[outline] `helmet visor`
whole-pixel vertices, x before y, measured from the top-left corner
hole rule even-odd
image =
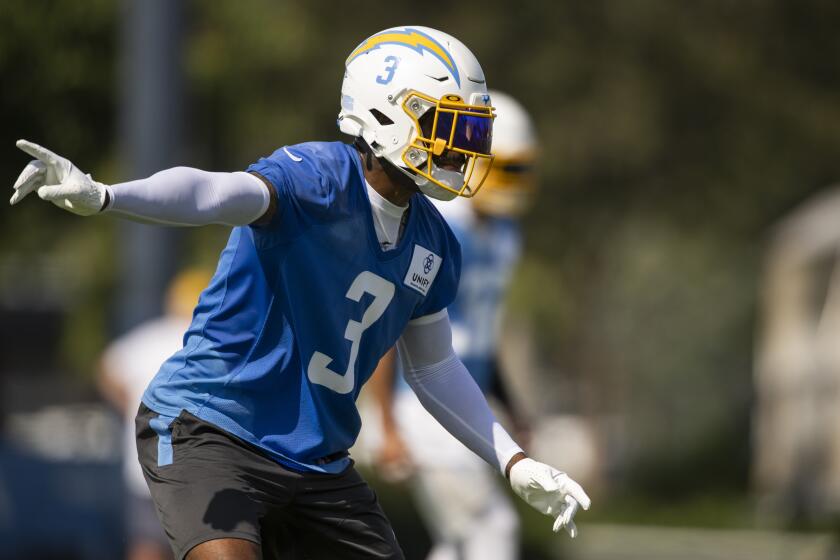
[[[436,126],[433,137],[445,139],[448,147],[481,154],[489,155],[492,141],[492,119],[485,114],[478,115],[468,111],[451,110],[440,107],[438,111]]]

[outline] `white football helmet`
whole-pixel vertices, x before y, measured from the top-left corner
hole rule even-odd
[[[449,35],[427,27],[408,26],[388,29],[365,39],[347,58],[342,90],[341,107],[338,119],[340,131],[364,140],[377,158],[384,159],[413,180],[423,193],[435,199],[449,200],[458,195],[469,197],[477,192],[490,169],[493,114],[483,72],[476,58],[461,42]],[[475,166],[478,161],[485,161],[488,165]]]
[[[492,151],[495,158],[491,169],[484,182],[481,194],[472,200],[476,208],[483,213],[500,216],[518,217],[523,214],[532,201],[536,187],[535,167],[538,149],[537,139],[532,119],[522,105],[509,95],[496,91],[490,91],[496,115],[494,122],[492,145]]]

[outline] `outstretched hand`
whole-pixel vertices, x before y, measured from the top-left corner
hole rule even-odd
[[[553,529],[555,533],[563,529],[573,538],[578,534],[573,519],[580,506],[586,511],[590,506],[590,499],[580,485],[563,472],[559,471],[548,465],[533,460],[529,458],[525,458],[515,463],[511,468],[509,476],[511,485],[515,493],[540,512],[555,518]]]
[[[68,160],[47,149],[26,140],[18,140],[16,146],[34,158],[22,171],[13,187],[15,191],[10,200],[10,205],[15,205],[35,190],[39,197],[73,213],[85,216],[100,212],[105,205],[107,188],[83,173]]]

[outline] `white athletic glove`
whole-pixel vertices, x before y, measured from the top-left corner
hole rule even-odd
[[[68,160],[38,145],[25,140],[18,140],[16,144],[19,149],[36,158],[27,165],[19,176],[13,187],[15,191],[10,200],[10,204],[14,205],[36,189],[40,198],[51,202],[61,208],[80,215],[87,216],[101,211],[106,199],[107,186],[93,180],[90,176],[83,173]]]
[[[541,513],[555,517],[553,528],[554,532],[558,532],[564,527],[573,539],[577,534],[577,528],[572,520],[580,505],[586,511],[590,505],[590,499],[579,484],[565,474],[547,465],[525,457],[511,467],[509,475],[510,483],[516,494]]]

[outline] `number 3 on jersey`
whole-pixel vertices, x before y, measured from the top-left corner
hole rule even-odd
[[[328,365],[334,360],[321,352],[315,351],[308,365],[307,375],[311,382],[324,386],[340,394],[346,394],[351,392],[355,385],[355,366],[363,332],[381,317],[393,298],[395,291],[394,284],[371,272],[365,270],[355,278],[347,292],[346,297],[358,303],[364,293],[371,294],[374,298],[371,304],[365,311],[360,322],[349,320],[344,334],[345,338],[351,342],[351,348],[346,372],[342,375],[331,370]]]

